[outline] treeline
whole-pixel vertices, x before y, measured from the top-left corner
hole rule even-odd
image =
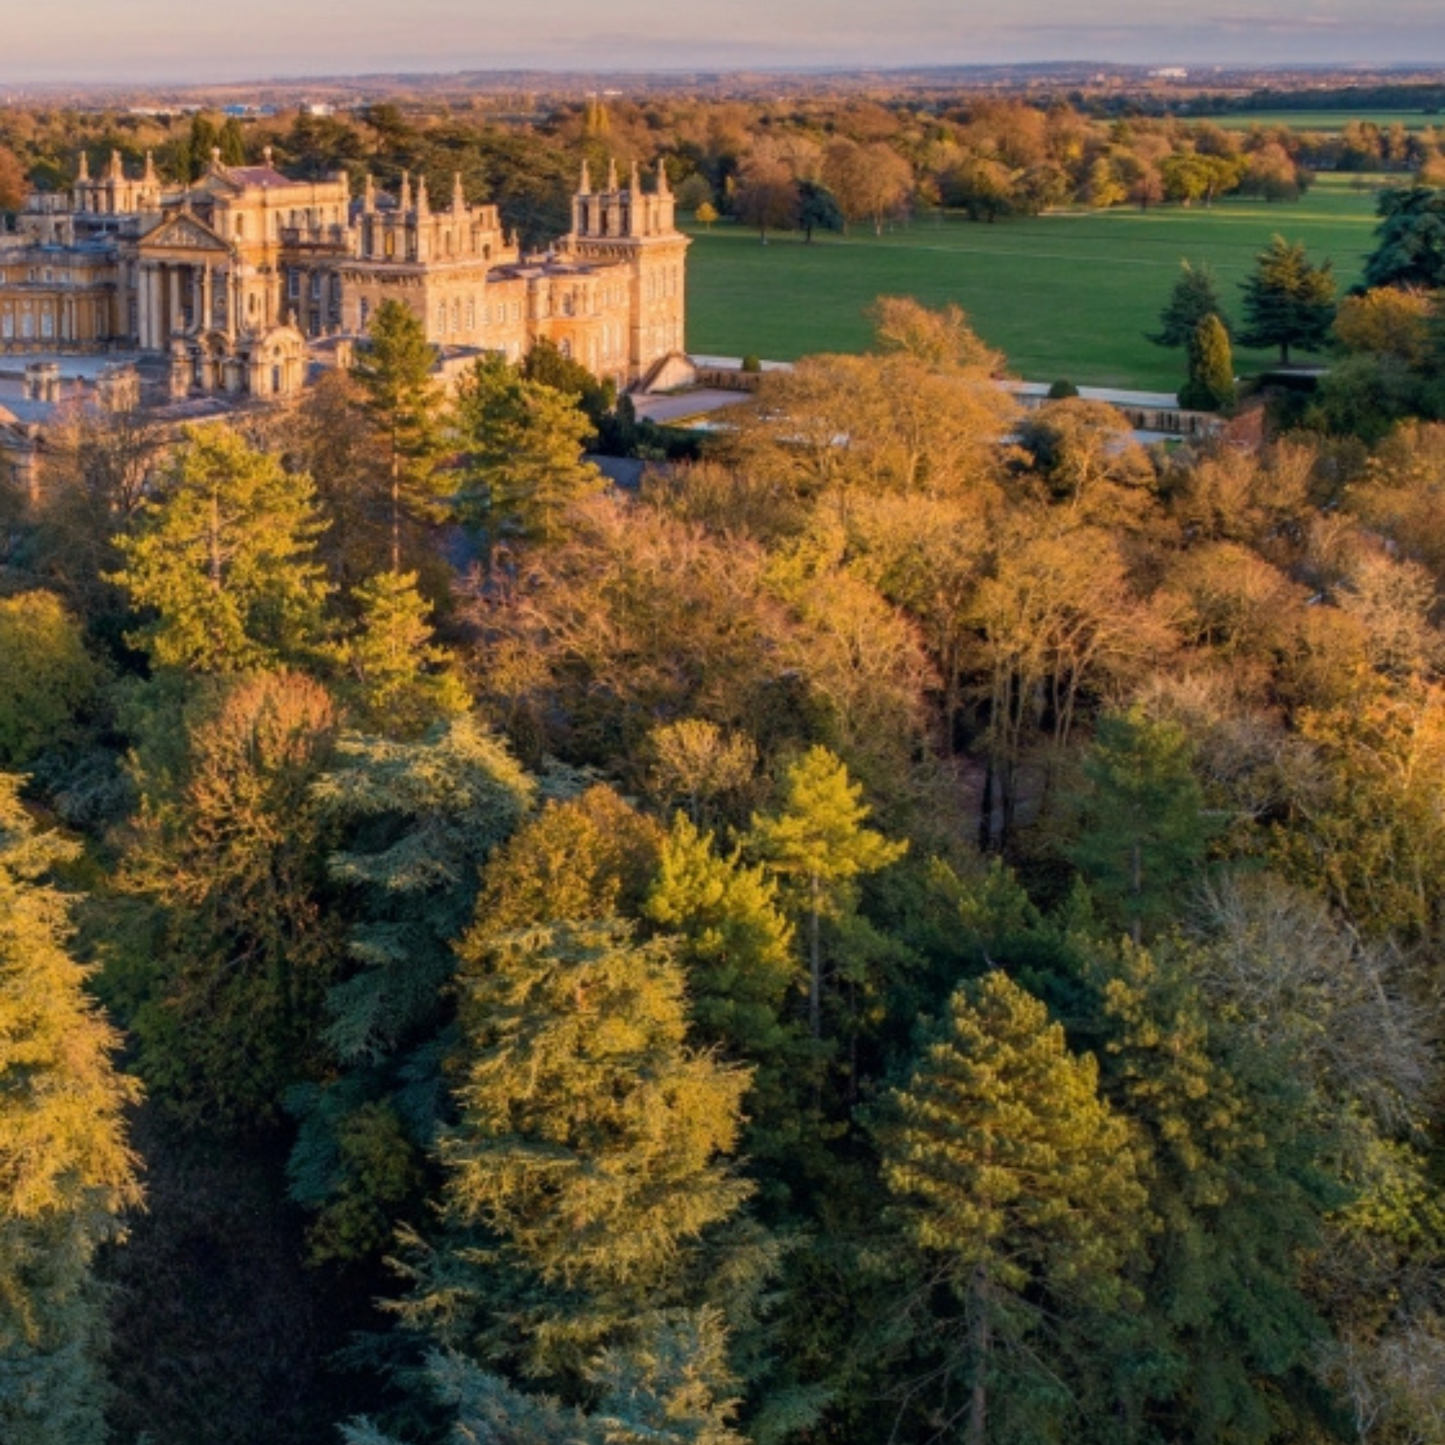
[[[660,96],[641,104],[625,101],[561,107],[538,120],[505,123],[480,113],[417,114],[387,103],[332,117],[292,114],[244,123],[217,115],[165,118],[6,109],[0,119],[0,185],[0,209],[18,206],[25,182],[53,190],[69,184],[84,149],[94,172],[115,148],[134,166],[151,149],[164,176],[176,182],[195,178],[218,148],[225,163],[257,162],[268,145],[277,164],[304,178],[347,169],[358,183],[367,169],[392,186],[405,168],[426,175],[434,194],[448,194],[458,172],[471,198],[498,201],[506,223],[532,245],[556,237],[570,224],[569,199],[585,157],[599,180],[610,161],[665,166],[685,213],[729,214],[766,229],[872,224],[943,205],[986,221],[1072,203],[1097,206],[1207,203],[1229,192],[1293,200],[1308,186],[1311,166],[1425,168],[1439,155],[1437,134],[1355,124],[1346,138],[1301,136],[1285,127],[1227,131],[1210,122],[1141,117],[1096,119],[1064,103],[1045,107],[981,96],[950,105],[866,101],[712,102]]]
[[[1072,398],[1019,418],[991,378],[1001,363],[958,314],[880,301],[873,354],[814,358],[765,377],[757,407],[711,458],[615,496],[580,456],[591,425],[566,368],[481,362],[451,404],[435,394],[411,313],[383,307],[353,377],[334,376],[289,410],[164,436],[142,417],[80,418],[53,446],[36,496],[5,495],[0,656],[0,1092],[0,1435],[17,1445],[158,1441],[392,1442],[775,1441],[1422,1442],[1441,1438],[1445,1378],[1438,1030],[1445,826],[1445,692],[1439,590],[1445,571],[1445,431],[1407,423],[1370,453],[1287,435],[1258,450],[1144,451],[1111,408]]]

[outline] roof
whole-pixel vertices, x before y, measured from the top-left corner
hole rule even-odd
[[[272,166],[263,166],[226,167],[224,173],[227,179],[241,187],[275,188],[304,186],[308,183],[290,180]]]

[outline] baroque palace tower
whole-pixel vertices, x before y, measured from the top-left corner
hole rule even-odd
[[[503,227],[496,206],[468,204],[457,176],[449,198],[434,206],[424,179],[403,175],[397,196],[378,193],[369,176],[357,198],[344,174],[319,182],[292,181],[273,167],[269,148],[260,166],[225,167],[215,151],[207,173],[189,188],[165,189],[148,156],[141,177],[130,178],[115,153],[102,177],[91,178],[84,155],[70,193],[30,195],[15,234],[0,236],[0,354],[137,353],[165,363],[171,396],[210,393],[267,398],[291,394],[304,384],[310,357],[339,338],[363,336],[376,307],[389,297],[403,301],[423,320],[429,341],[448,352],[499,351],[516,360],[543,338],[622,389],[642,387],[684,347],[684,267],[688,240],[675,227],[675,202],[660,164],[653,190],[646,190],[635,164],[625,187],[611,165],[605,189],[593,191],[586,165],[573,204],[573,230],[542,255],[525,256]]]

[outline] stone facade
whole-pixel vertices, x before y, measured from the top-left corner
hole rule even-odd
[[[404,301],[423,321],[429,341],[446,350],[497,350],[517,360],[542,338],[625,390],[642,385],[684,346],[684,263],[688,241],[675,227],[674,200],[661,167],[653,190],[645,190],[635,165],[625,187],[612,166],[604,189],[594,192],[585,165],[573,208],[573,230],[543,255],[526,257],[503,229],[496,206],[468,204],[458,176],[448,201],[434,207],[424,182],[404,177],[397,197],[379,194],[369,179],[358,198],[343,174],[321,182],[294,182],[273,168],[268,151],[260,166],[223,167],[217,157],[195,186],[164,189],[149,159],[140,178],[128,177],[117,155],[99,180],[82,167],[69,194],[31,196],[14,235],[0,236],[0,353],[138,352],[163,361],[172,397],[208,392],[271,399],[303,386],[312,349],[364,335],[371,315],[386,298]]]

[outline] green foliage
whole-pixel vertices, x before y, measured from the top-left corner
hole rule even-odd
[[[973,1445],[998,1437],[990,1415],[1027,1413],[1038,1379],[1015,1400],[995,1356],[1025,1352],[1050,1311],[1114,1307],[1129,1297],[1123,1271],[1140,1249],[1145,1190],[1131,1128],[1099,1095],[1097,1066],[1091,1056],[1075,1057],[1041,1003],[996,971],[953,995],[945,1024],[925,1047],[909,1083],[889,1096],[875,1126],[886,1180],[907,1246],[917,1253],[927,1285],[911,1298],[917,1317],[907,1321],[924,1375],[925,1410],[938,1410],[960,1384],[968,1396],[966,1439]]]
[[[358,349],[352,373],[364,396],[363,408],[379,444],[389,478],[392,570],[399,571],[404,525],[439,521],[447,514],[443,501],[451,491],[450,480],[438,467],[443,448],[441,389],[432,374],[436,361],[435,349],[427,342],[423,322],[405,302],[387,299],[372,314],[366,342]]]
[[[1232,353],[1227,332],[1217,315],[1209,315],[1201,321],[1189,341],[1188,350],[1189,370],[1188,381],[1178,394],[1180,407],[1213,411],[1227,411],[1233,408],[1236,396],[1233,372]]]
[[[840,232],[846,229],[846,222],[836,198],[826,185],[816,181],[804,180],[799,183],[798,194],[797,225],[804,232],[805,242],[811,242],[814,230],[824,230]]]
[[[1243,284],[1246,325],[1239,336],[1243,345],[1259,347],[1278,345],[1281,365],[1288,365],[1290,346],[1316,351],[1326,344],[1335,309],[1335,282],[1329,261],[1317,266],[1308,262],[1303,242],[1291,244],[1276,234],[1267,250],[1257,255],[1255,271]]]
[[[523,361],[522,372],[526,380],[542,384],[574,399],[595,426],[600,425],[602,419],[617,403],[616,385],[612,379],[599,380],[584,364],[562,353],[549,339],[541,338],[533,346]]]
[[[483,862],[514,831],[532,803],[536,787],[499,742],[467,719],[458,717],[414,742],[348,735],[338,741],[334,766],[314,784],[312,797],[343,846],[328,859],[328,875],[345,899],[347,965],[326,996],[322,1042],[333,1072],[330,1080],[292,1091],[287,1106],[301,1122],[288,1170],[294,1199],[317,1212],[311,1239],[318,1254],[339,1257],[384,1247],[393,1220],[417,1208],[418,1198],[405,1192],[421,1180],[420,1163],[445,1112],[440,1053],[452,1013],[447,989],[456,965],[452,948],[472,917]]]
[[[1148,338],[1158,346],[1177,347],[1190,345],[1201,323],[1208,317],[1216,317],[1228,329],[1212,268],[1206,263],[1196,267],[1187,260],[1181,263],[1181,271],[1168,301],[1160,313],[1160,330]]]
[[[1089,790],[1076,801],[1076,839],[1067,853],[1111,918],[1129,927],[1136,940],[1166,923],[1177,911],[1180,889],[1196,877],[1204,858],[1209,831],[1203,812],[1203,796],[1192,769],[1191,746],[1183,729],[1174,723],[1154,721],[1137,711],[1101,716],[1083,767]]]
[[[330,759],[336,725],[331,700],[319,685],[296,673],[259,674],[204,695],[192,706],[181,773],[170,787],[148,779],[149,796],[131,843],[126,887],[155,904],[152,938],[129,943],[149,958],[120,960],[107,972],[124,972],[130,982],[114,985],[131,994],[143,1078],[186,1123],[242,1131],[276,1122],[283,1092],[321,1067],[317,1051],[325,992],[341,965],[341,929],[320,905],[328,829],[310,791]]]
[[[84,988],[85,972],[69,953],[71,901],[44,881],[48,872],[78,851],[52,834],[38,834],[18,799],[18,779],[0,774],[0,1434],[9,1445],[99,1445],[104,1440],[103,1385],[97,1356],[105,1338],[102,1301],[91,1272],[98,1247],[122,1236],[122,1214],[141,1203],[134,1158],[126,1144],[124,1117],[139,1091],[111,1062],[121,1041]]]
[[[62,739],[68,726],[94,694],[101,675],[87,651],[80,626],[53,592],[34,591],[0,599],[0,674],[6,681],[0,696],[0,767],[23,766],[42,749]]]
[[[478,926],[498,934],[563,920],[575,922],[637,915],[656,868],[662,836],[656,823],[639,813],[611,788],[600,784],[569,800],[551,801],[503,847],[486,870],[477,916]]]
[[[781,880],[792,912],[806,919],[809,969],[809,1025],[815,1039],[822,1034],[824,963],[822,921],[846,922],[857,908],[856,879],[889,866],[907,851],[906,841],[892,841],[863,825],[871,810],[862,801],[862,785],[851,782],[844,764],[825,748],[816,745],[789,769],[777,813],[754,816],[747,847]]]
[[[126,590],[133,605],[155,615],[127,640],[146,651],[155,665],[205,673],[235,673],[294,662],[312,655],[319,642],[326,587],[320,567],[311,559],[321,527],[308,478],[285,473],[276,458],[251,448],[239,434],[221,425],[191,428],[165,472],[155,498],[142,503],[135,532],[117,540],[124,566],[110,578]]]
[[[1307,1396],[1303,1376],[1323,1330],[1305,1290],[1304,1260],[1319,1238],[1324,1212],[1344,1198],[1320,1169],[1322,1140],[1303,1124],[1299,1083],[1214,1014],[1193,980],[1206,960],[1176,951],[1150,953],[1127,944],[1117,951],[1094,950],[1089,976],[1101,992],[1107,1040],[1102,1057],[1105,1096],[1140,1127],[1147,1149],[1150,1214],[1155,1222],[1147,1269],[1139,1280],[1143,1306],[1135,1336],[1110,1364],[1126,1416],[1153,1422],[1165,1439],[1263,1441],[1276,1439],[1289,1390]]]
[[[361,730],[399,738],[416,738],[432,724],[467,710],[469,698],[448,651],[433,644],[427,604],[418,592],[416,574],[387,571],[359,585],[353,596],[359,612],[358,630],[337,649],[345,674],[340,691],[350,705],[357,725]]]
[[[1376,244],[1365,264],[1365,284],[1370,287],[1390,286],[1434,290],[1445,286],[1445,190],[1422,186],[1383,189],[1375,202],[1379,223],[1375,230]]]
[[[461,470],[464,514],[469,522],[484,532],[493,548],[508,542],[551,543],[560,540],[566,510],[579,499],[602,489],[602,474],[580,457],[592,425],[571,396],[542,383],[528,380],[498,354],[480,358],[459,386],[456,407],[457,440],[463,451]]]
[[[460,1253],[476,1272],[470,1303],[489,1353],[578,1391],[584,1372],[605,1346],[625,1346],[660,1308],[704,1298],[724,1282],[709,1279],[702,1239],[736,1212],[750,1191],[723,1159],[736,1146],[747,1074],[688,1047],[683,975],[666,940],[636,943],[626,925],[615,920],[494,935],[483,925],[461,945],[461,1043],[457,1063],[459,1122],[442,1139],[447,1217],[453,1229],[479,1232],[487,1247]],[[467,1339],[454,1309],[443,1337]]]

